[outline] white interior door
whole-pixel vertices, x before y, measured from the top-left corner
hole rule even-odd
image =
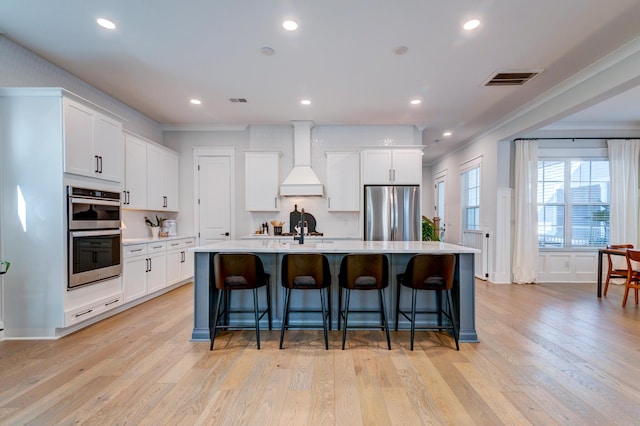
[[[198,187],[197,214],[197,221],[199,241],[200,246],[218,241],[230,239],[232,226],[231,220],[232,216],[232,157],[228,155],[198,155],[196,159],[198,166],[196,171]]]
[[[444,241],[444,234],[446,226],[445,223],[445,198],[446,178],[446,174],[440,174],[435,177],[435,207],[435,216],[440,217],[440,224],[439,237],[441,241]]]

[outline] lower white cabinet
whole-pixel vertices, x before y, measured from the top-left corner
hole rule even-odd
[[[185,280],[193,276],[194,264],[193,253],[188,250],[195,245],[195,237],[186,238],[127,245],[123,247],[123,292],[124,302],[128,302],[162,289],[168,286]]]
[[[188,249],[195,245],[195,238],[188,238],[169,241],[167,244],[167,259],[166,276],[167,286],[189,278],[193,276],[194,264],[193,253]]]

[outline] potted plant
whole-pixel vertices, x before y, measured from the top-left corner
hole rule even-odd
[[[158,238],[160,228],[165,218],[162,218],[156,215],[155,218],[155,222],[150,219],[148,218],[150,217],[145,216],[145,221],[146,225],[150,227],[152,235],[154,239]]]
[[[425,216],[422,216],[422,241],[439,241],[438,232],[433,221]]]

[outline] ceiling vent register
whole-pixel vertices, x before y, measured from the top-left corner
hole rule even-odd
[[[247,103],[247,99],[245,98],[229,98],[229,101],[233,103]]]
[[[498,72],[492,77],[483,85],[487,86],[519,86],[523,85],[539,74],[541,72],[536,70],[530,71],[508,71]]]

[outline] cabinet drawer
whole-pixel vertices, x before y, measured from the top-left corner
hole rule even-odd
[[[182,240],[171,240],[166,242],[166,249],[169,250],[178,249],[182,247]]]
[[[167,247],[167,243],[163,241],[164,242],[154,242],[148,243],[148,247],[147,249],[149,254],[154,253],[165,251]]]
[[[143,255],[147,255],[147,244],[134,244],[136,245],[131,245],[123,246],[123,257],[125,258]]]

